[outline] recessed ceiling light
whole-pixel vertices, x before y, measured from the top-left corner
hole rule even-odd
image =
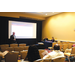
[[[46,15],[47,15],[47,14],[46,13]]]

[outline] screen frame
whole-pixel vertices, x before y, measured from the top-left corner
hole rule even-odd
[[[8,20],[8,38],[9,40],[11,35],[12,35],[10,31],[11,29],[9,22],[11,21],[16,22],[21,22],[26,23],[24,22],[31,23],[36,23],[36,38],[15,38],[18,39],[37,39],[37,25],[39,25],[35,22],[23,21],[12,20]],[[9,29],[9,27],[10,27],[10,28]]]

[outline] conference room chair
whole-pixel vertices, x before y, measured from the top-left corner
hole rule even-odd
[[[52,44],[52,48],[54,48],[54,45],[58,43],[57,42],[53,42]]]
[[[12,48],[17,47],[18,47],[18,44],[10,44],[10,47],[14,47]]]
[[[44,57],[42,53],[46,50],[41,49],[43,50],[39,50],[39,54],[42,60],[43,56]]]
[[[58,57],[60,58],[56,58],[52,59],[52,62],[65,62],[65,57]]]
[[[9,44],[3,44],[1,45],[0,46],[3,47],[9,47]]]
[[[72,47],[72,49],[70,53],[68,52],[69,53],[64,53],[64,55],[68,57],[70,63],[70,57],[75,56],[75,47]]]
[[[1,46],[0,44],[0,48],[7,47],[9,47],[9,44],[2,44]]]
[[[19,52],[18,51],[16,52],[9,52],[5,57],[5,62],[17,62],[18,60],[18,56]]]
[[[66,49],[64,53],[71,53],[72,49],[71,47],[70,49]]]
[[[62,44],[66,44],[66,42],[62,42]]]
[[[24,50],[26,51],[20,51],[21,59],[24,59],[24,61],[27,55],[28,51],[29,50]]]
[[[6,51],[6,50],[10,52],[10,51],[14,51],[14,48],[12,47],[2,47],[1,50],[2,52]]]
[[[62,52],[66,52],[64,51],[68,48],[68,44],[63,44],[63,49],[61,49]]]
[[[25,49],[23,48],[25,47],[14,47],[14,51],[19,51],[19,52]]]
[[[27,45],[23,43],[24,44],[20,43],[22,44],[19,44],[19,48],[20,46],[23,47]]]
[[[24,50],[28,50],[29,48],[29,46],[25,46],[24,49]]]
[[[63,44],[59,44],[60,48],[60,52],[63,47]]]
[[[66,42],[66,44],[69,44],[71,42]]]
[[[68,45],[68,49],[72,48],[72,45],[74,44],[70,43]]]

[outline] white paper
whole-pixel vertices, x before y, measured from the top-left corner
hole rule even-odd
[[[45,51],[41,54],[44,56],[48,54],[48,53],[49,52]]]

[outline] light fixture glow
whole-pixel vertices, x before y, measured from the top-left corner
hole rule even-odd
[[[46,15],[47,15],[47,14],[46,13]]]

